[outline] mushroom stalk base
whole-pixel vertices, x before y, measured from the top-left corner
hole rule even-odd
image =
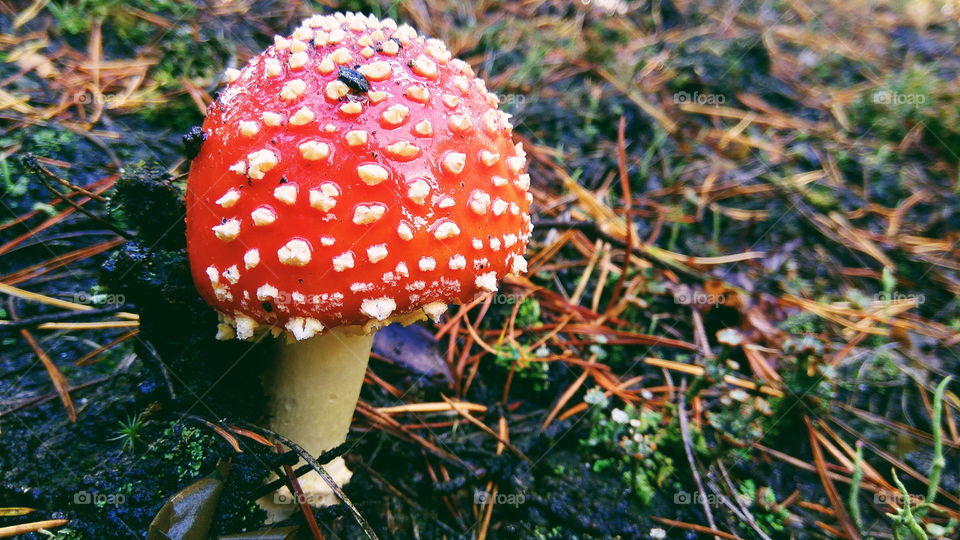
[[[337,327],[323,335],[297,342],[282,344],[271,376],[266,385],[270,394],[271,429],[298,443],[314,457],[345,442],[359,395],[372,345],[373,335],[356,335]],[[330,489],[316,472],[312,471],[298,478],[307,502],[314,507],[328,506],[338,502]],[[299,506],[285,487],[257,501],[275,522],[290,515]],[[340,485],[347,483],[352,475],[340,457],[324,467]]]

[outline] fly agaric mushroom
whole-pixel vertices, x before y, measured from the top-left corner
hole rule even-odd
[[[502,276],[526,271],[525,249],[532,227],[528,211],[531,198],[522,145],[513,143],[509,115],[498,110],[498,100],[465,62],[453,58],[442,41],[419,36],[412,27],[353,13],[314,16],[239,69],[226,71],[227,86],[211,106],[202,127],[203,142],[190,168],[187,193],[187,234],[191,272],[201,296],[221,314],[218,338],[249,340],[267,331],[286,334],[269,387],[273,427],[316,455],[345,441],[365,372],[374,330],[393,322],[410,323],[425,317],[438,318],[450,303],[463,303],[495,290]],[[301,486],[315,507],[333,501],[325,484],[313,473],[301,478]],[[350,474],[341,462],[330,471],[345,483]]]

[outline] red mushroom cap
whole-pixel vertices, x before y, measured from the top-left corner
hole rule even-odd
[[[277,37],[273,46],[250,60],[242,70],[227,70],[227,86],[210,108],[202,127],[205,139],[190,168],[187,193],[187,243],[193,278],[202,296],[236,328],[236,337],[247,340],[259,324],[285,328],[299,340],[339,325],[378,326],[407,315],[438,315],[445,303],[461,303],[495,290],[500,277],[527,270],[523,255],[531,229],[527,173],[522,145],[512,143],[509,115],[497,110],[498,100],[465,62],[453,58],[441,41],[420,36],[410,26],[350,13],[308,18],[289,38]],[[234,333],[222,323],[221,338]]]

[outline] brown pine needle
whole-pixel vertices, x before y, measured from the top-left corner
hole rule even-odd
[[[669,526],[689,530],[708,535],[712,535],[731,540],[744,540],[742,538],[732,534],[705,526],[656,516],[650,516],[651,519]]]
[[[36,532],[43,530],[62,526],[67,524],[70,520],[60,519],[55,519],[4,527],[0,527],[0,538],[6,538]]]
[[[60,370],[38,343],[27,329],[20,329],[20,333],[30,347],[34,352],[45,368],[67,412],[70,422],[76,422],[77,416],[75,407],[69,392],[69,383]]]
[[[834,484],[827,473],[827,467],[816,431],[810,418],[805,415],[804,419],[809,435],[811,448],[818,475],[820,476],[821,482],[834,510],[846,537],[855,540],[859,540],[860,536],[856,527],[853,523],[839,494]]]

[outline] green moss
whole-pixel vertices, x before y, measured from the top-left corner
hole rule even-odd
[[[496,347],[497,355],[495,360],[498,366],[505,370],[513,370],[514,376],[530,384],[535,391],[539,392],[545,390],[548,385],[549,363],[536,360],[537,354],[524,345],[503,344]]]
[[[652,501],[658,490],[663,488],[675,471],[673,458],[663,452],[663,448],[672,446],[678,433],[675,426],[664,426],[662,414],[646,407],[629,404],[622,409],[607,410],[608,401],[597,388],[587,392],[585,400],[590,406],[589,411],[590,429],[587,438],[581,442],[593,471],[598,474],[607,474],[619,479],[634,492],[642,504],[647,505]]]

